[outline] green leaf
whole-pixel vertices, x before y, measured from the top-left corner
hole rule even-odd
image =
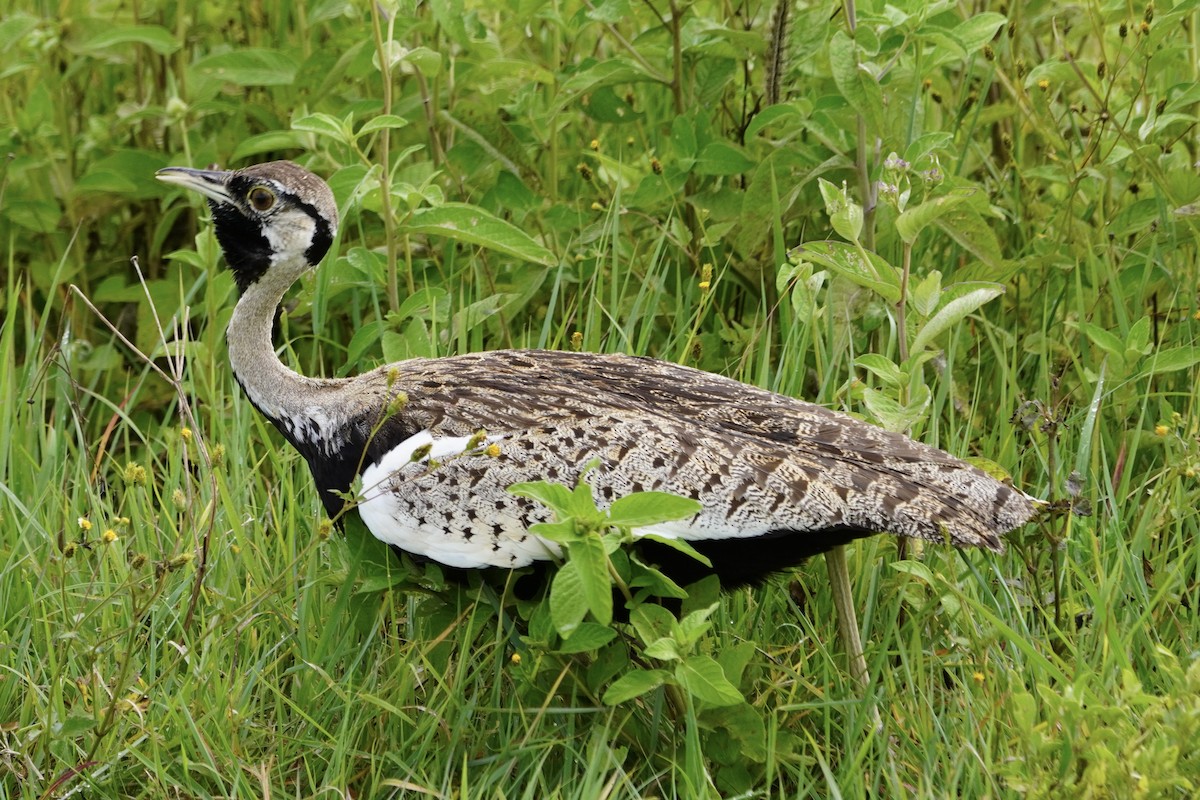
[[[965,204],[957,204],[934,220],[935,224],[951,237],[956,242],[985,264],[994,269],[999,269],[1001,265],[1001,247],[995,233],[987,224],[977,210]]]
[[[646,645],[643,649],[643,653],[648,657],[664,661],[668,661],[681,660],[683,656],[677,643],[673,637],[662,637]]]
[[[607,625],[586,621],[579,624],[572,634],[564,639],[562,643],[555,651],[559,653],[570,654],[594,651],[606,645],[616,637],[617,632]]]
[[[892,388],[898,388],[907,382],[907,378],[897,365],[890,359],[880,354],[871,353],[860,356],[855,360],[855,364],[868,370],[878,378],[886,385]]]
[[[927,386],[920,384],[914,390],[907,404],[900,404],[895,398],[871,388],[863,389],[863,401],[872,415],[884,429],[896,432],[906,432],[922,419],[930,402],[930,393]]]
[[[895,222],[896,229],[903,241],[909,244],[914,243],[921,232],[926,227],[968,199],[979,190],[963,188],[953,189],[947,194],[930,199],[914,207],[910,207],[898,216]]]
[[[675,675],[680,684],[693,696],[710,705],[717,707],[731,705],[744,702],[744,698],[739,690],[726,677],[719,664],[709,656],[696,654],[689,657],[676,667]]]
[[[568,516],[552,522],[545,522],[535,523],[529,526],[529,532],[548,540],[561,544],[568,544],[581,540],[582,536],[574,518]]]
[[[991,12],[973,14],[953,29],[953,36],[961,44],[968,54],[974,54],[994,38],[1000,27],[1006,24],[1007,18],[1002,14]]]
[[[882,92],[877,80],[865,70],[860,62],[858,45],[845,31],[839,30],[829,40],[828,55],[832,76],[841,95],[853,109],[867,118],[869,129],[881,133],[887,128],[884,118]]]
[[[888,302],[894,304],[900,300],[899,272],[893,266],[880,257],[845,243],[832,241],[807,242],[796,250],[799,257],[812,262],[873,291]]]
[[[181,45],[174,35],[166,28],[156,25],[104,25],[99,27],[99,31],[84,41],[81,46],[81,50],[86,53],[137,44],[145,45],[159,55],[168,55],[177,51]]]
[[[685,540],[650,532],[638,533],[638,538],[654,541],[671,548],[679,552],[686,554],[697,561],[707,566],[711,566],[711,562],[709,558],[698,551],[691,544]]]
[[[1123,362],[1125,349],[1124,342],[1115,334],[1090,322],[1080,321],[1076,325],[1096,347],[1109,354],[1115,356]]]
[[[599,624],[607,626],[611,623],[613,610],[612,581],[608,568],[608,557],[599,535],[588,535],[568,544],[569,564],[576,567],[580,588],[584,595],[587,608]]]
[[[1189,369],[1200,363],[1200,347],[1186,346],[1162,349],[1157,354],[1146,358],[1146,368],[1140,373],[1140,377],[1147,377],[1157,374],[1184,369]]]
[[[325,113],[315,113],[295,119],[291,125],[293,130],[313,133],[347,145],[352,144],[354,137],[351,127],[349,118],[341,119]]]
[[[1150,341],[1151,330],[1149,316],[1143,316],[1132,325],[1125,337],[1124,348],[1124,355],[1127,362],[1135,361],[1141,356],[1148,354],[1152,348]]]
[[[623,675],[611,684],[603,695],[602,700],[606,705],[617,705],[642,695],[666,683],[671,677],[668,671],[660,669],[645,670],[637,669]]]
[[[208,56],[194,63],[191,68],[197,75],[241,86],[280,86],[292,84],[298,69],[298,63],[289,53],[268,49],[242,49]]]
[[[910,345],[910,352],[917,353],[929,345],[931,341],[985,304],[1004,293],[1004,287],[998,284],[993,285],[983,285],[951,300],[941,308],[923,325]]]
[[[535,500],[548,508],[559,518],[572,516],[573,495],[572,491],[563,485],[544,481],[537,481],[513,484],[508,488],[508,492],[513,495]]]
[[[730,142],[718,140],[709,143],[701,151],[697,158],[693,169],[696,174],[702,175],[723,176],[741,174],[754,168],[756,162],[746,156],[742,150]]]
[[[630,614],[630,622],[643,645],[648,644],[664,637],[670,637],[678,623],[674,616],[667,609],[655,604],[644,604],[634,607]]]
[[[569,561],[556,572],[552,582],[549,597],[551,615],[555,628],[564,639],[569,638],[586,616],[588,609],[588,600],[583,581],[580,575],[579,569],[574,561]]]
[[[379,130],[404,128],[410,124],[408,120],[402,117],[395,115],[380,115],[367,121],[357,132],[356,138]]]
[[[686,518],[699,513],[703,506],[697,501],[668,493],[655,491],[633,493],[619,498],[613,502],[608,512],[612,524],[633,528]]]
[[[495,250],[519,258],[546,266],[553,266],[556,262],[554,255],[519,228],[474,205],[459,203],[447,203],[438,207],[417,209],[403,227],[406,232],[412,233],[443,236],[454,240]]]
[[[941,273],[937,270],[933,270],[912,289],[909,295],[909,301],[920,316],[927,317],[933,313],[942,298]]]

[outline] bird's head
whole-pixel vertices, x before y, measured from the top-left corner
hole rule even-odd
[[[331,247],[338,226],[338,213],[332,192],[325,182],[303,167],[288,161],[275,161],[230,171],[167,167],[156,172],[157,179],[197,191],[206,197],[212,211],[216,235],[240,290],[244,292],[266,274],[278,268],[281,277],[291,283],[305,270],[317,265]]]

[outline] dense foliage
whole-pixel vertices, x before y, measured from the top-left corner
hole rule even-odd
[[[0,797],[489,796],[1191,797],[1200,786],[1195,740],[1200,725],[1200,407],[1200,177],[1197,4],[957,3],[767,4],[672,0],[179,4],[17,0],[0,20],[0,238],[4,259],[0,316]],[[280,322],[283,357],[306,374],[348,375],[386,361],[513,346],[631,352],[679,361],[854,413],[964,456],[982,457],[1057,511],[1013,535],[1003,557],[931,547],[914,554],[879,536],[850,548],[871,681],[864,696],[846,670],[820,558],[789,579],[719,598],[710,584],[694,587],[677,615],[646,605],[625,625],[548,602],[512,601],[502,585],[445,586],[435,571],[405,572],[353,525],[343,537],[323,519],[305,467],[241,398],[225,364],[223,334],[236,294],[198,202],[153,180],[159,166],[249,163],[291,157],[330,179],[343,214],[336,253],[295,292]],[[607,519],[564,490],[537,484],[524,490],[581,513],[599,530],[648,512],[635,497]],[[576,574],[598,540],[564,529]]]

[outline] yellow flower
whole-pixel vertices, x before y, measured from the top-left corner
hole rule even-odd
[[[186,441],[189,441],[192,437],[192,433],[191,428],[185,427],[180,430],[181,437]]]
[[[102,541],[106,544],[110,544],[118,540],[118,535],[115,530],[110,528],[105,530],[102,536]]]
[[[973,673],[973,678],[977,683],[982,684],[985,679],[985,675],[981,672],[977,671]]]
[[[499,445],[495,443],[491,443],[493,444],[489,444],[485,451],[488,456],[494,458],[498,457],[501,453],[501,449]]]
[[[1040,79],[1037,84],[1038,88],[1043,91],[1047,91],[1050,87],[1050,81],[1047,79]]]
[[[592,151],[599,151],[600,147],[600,143],[598,139],[594,139],[590,142],[589,146]]]
[[[77,521],[78,526],[81,530],[85,532],[89,532],[93,527],[91,522],[84,516],[80,516]]]
[[[1159,424],[1155,426],[1154,432],[1157,436],[1162,437],[1166,436],[1170,431],[1169,427],[1164,424]]]
[[[511,663],[518,666],[521,662],[521,657],[520,653],[515,652],[510,656]]]

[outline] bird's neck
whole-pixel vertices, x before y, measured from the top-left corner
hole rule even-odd
[[[272,336],[276,311],[285,292],[295,277],[269,269],[255,282],[246,287],[237,304],[227,330],[229,356],[233,372],[251,402],[296,444],[339,425],[343,414],[338,390],[344,381],[307,378],[285,365],[276,354]]]

